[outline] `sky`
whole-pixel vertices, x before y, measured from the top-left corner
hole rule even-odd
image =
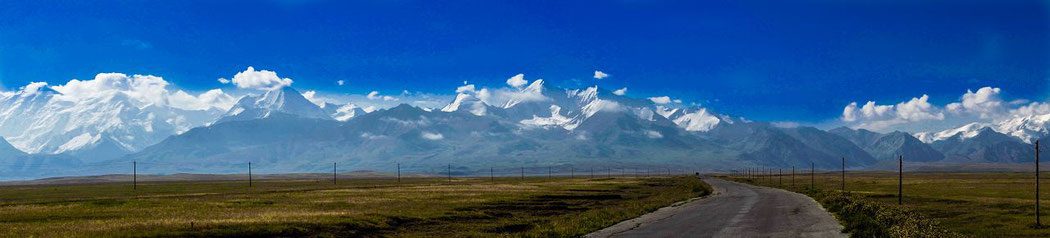
[[[570,88],[596,85],[610,91],[628,87],[627,95],[638,98],[664,96],[703,106],[717,112],[763,121],[828,127],[844,125],[876,129],[917,131],[946,128],[974,120],[994,120],[1050,98],[1050,7],[1046,1],[906,1],[902,0],[858,1],[807,0],[797,1],[514,1],[329,1],[323,0],[219,1],[85,1],[0,1],[0,88],[13,91],[37,81],[59,86],[72,79],[87,80],[108,72],[159,76],[178,89],[199,93],[217,88],[236,94],[251,91],[233,82],[223,83],[218,79],[233,80],[238,73],[271,72],[294,88],[345,101],[372,101],[383,106],[410,100],[444,104],[464,82],[496,88],[516,74]],[[598,80],[593,75],[597,69],[609,76]]]

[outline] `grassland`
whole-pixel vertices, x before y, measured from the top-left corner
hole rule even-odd
[[[179,182],[161,182],[139,183],[136,189],[125,183],[16,186],[0,186],[0,237],[169,237],[178,236],[201,237],[230,236],[288,237],[309,236],[333,237],[338,236],[374,237],[379,236],[408,237],[493,236],[551,237],[579,236],[682,200],[708,194],[711,188],[695,177],[623,178],[588,179],[557,177],[553,179],[527,178],[499,178],[494,181],[484,178],[459,178],[449,182],[442,178],[421,178],[407,179],[400,183],[391,179],[364,179],[342,180],[333,185],[331,180],[257,180],[250,189],[245,181]]]
[[[846,177],[846,190],[848,194],[892,209],[899,208],[903,211],[913,212],[937,223],[939,227],[964,235],[980,237],[1050,237],[1050,228],[1045,227],[1050,221],[1046,216],[1050,211],[1045,202],[1041,203],[1041,211],[1044,227],[1037,227],[1035,219],[1035,182],[1033,173],[955,172],[917,173],[904,173],[903,190],[903,205],[898,206],[898,174],[891,172],[847,172]],[[825,193],[818,196],[819,191],[808,191],[804,188],[810,187],[810,177],[808,173],[801,173],[795,176],[795,186],[791,187],[790,174],[785,174],[782,185],[778,176],[755,178],[752,183],[765,186],[779,187],[808,194],[816,198],[840,191],[842,184],[841,173],[817,173],[814,180],[816,188]],[[1044,200],[1050,198],[1050,185],[1042,181],[1040,197]]]

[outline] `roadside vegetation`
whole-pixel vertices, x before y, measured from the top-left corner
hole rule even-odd
[[[733,178],[734,181],[751,183],[757,185],[780,188],[805,194],[820,202],[825,208],[834,213],[854,237],[944,237],[963,236],[986,237],[1050,237],[1047,203],[1042,203],[1043,226],[1037,226],[1035,218],[1035,188],[1034,173],[978,172],[927,172],[905,173],[903,187],[903,205],[898,205],[898,174],[893,172],[846,172],[846,192],[841,191],[841,175],[837,172],[817,173],[814,180],[815,189],[810,191],[810,176],[808,171],[796,173],[794,187],[791,183],[790,173],[785,173],[782,184],[779,176],[760,177],[756,179]],[[1050,197],[1050,187],[1043,181],[1040,196],[1045,199]]]
[[[399,184],[393,179],[366,179],[340,180],[336,186],[329,180],[271,180],[255,181],[250,189],[245,181],[164,182],[140,183],[134,191],[131,184],[99,184],[10,186],[0,187],[0,237],[212,237],[219,236],[298,237],[302,236],[421,237],[477,236],[552,237],[579,236],[652,211],[675,202],[709,194],[711,188],[696,177],[581,178],[498,178],[494,181],[484,178],[457,178],[449,182],[442,178],[417,178],[404,180]]]

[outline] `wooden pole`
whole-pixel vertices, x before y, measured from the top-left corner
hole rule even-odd
[[[337,183],[337,163],[333,163],[333,185],[336,185]]]
[[[1040,151],[1038,139],[1035,143],[1035,154],[1036,176],[1036,192],[1035,196],[1036,200],[1036,211],[1035,209],[1037,223],[1037,227],[1041,226],[1040,209],[1039,187],[1040,183],[1039,178],[1039,170],[1040,172],[1039,163],[1039,155]]]
[[[249,162],[248,165],[249,171],[248,175],[249,179],[249,187],[252,187],[252,171],[251,162]]]
[[[899,155],[899,176],[898,197],[898,205],[902,205],[902,201],[903,195],[902,191],[903,183],[903,159],[902,155]]]
[[[401,178],[400,165],[401,164],[397,163],[397,180],[399,184],[401,182]]]
[[[811,162],[811,185],[810,190],[815,189],[815,174],[814,169],[815,167],[813,162]]]
[[[133,161],[133,190],[137,190],[137,161]]]
[[[846,191],[845,186],[845,159],[846,158],[842,157],[842,164],[841,189],[844,193]]]
[[[494,181],[494,174],[493,169],[494,168],[490,167],[490,181]]]
[[[448,170],[448,182],[452,183],[451,182],[451,166],[449,163],[447,168],[448,168],[447,172]]]

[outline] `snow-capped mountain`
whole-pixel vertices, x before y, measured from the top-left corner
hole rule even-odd
[[[480,99],[477,92],[460,92],[452,102],[441,110],[445,112],[467,111],[475,115],[482,116],[497,108],[505,112],[506,119],[517,121],[521,126],[546,128],[557,127],[571,131],[599,112],[625,112],[646,120],[653,121],[658,117],[673,121],[675,125],[691,132],[706,132],[723,121],[705,108],[696,107],[690,108],[681,108],[668,105],[658,105],[649,100],[632,98],[613,94],[596,86],[579,89],[564,89],[549,85],[543,79],[537,79],[527,86],[510,93],[508,99],[500,105],[491,105]]]
[[[262,96],[247,96],[243,97],[219,119],[216,123],[232,121],[240,121],[267,118],[277,113],[293,115],[306,118],[311,118],[329,120],[334,120],[330,115],[317,105],[308,100],[298,91],[290,87],[282,87],[282,88],[266,91]]]
[[[369,112],[365,110],[357,105],[352,103],[343,104],[341,105],[327,102],[321,105],[321,109],[332,118],[339,121],[347,121],[365,114]]]
[[[967,124],[959,127],[937,132],[924,132],[912,134],[917,138],[925,143],[931,143],[947,139],[958,135],[962,139],[967,139],[978,135],[980,131],[993,125],[990,124],[974,122],[974,123]]]
[[[1034,115],[1018,116],[1007,119],[997,121],[993,123],[974,122],[959,127],[937,132],[926,132],[916,133],[913,135],[926,143],[932,143],[950,138],[958,134],[960,139],[968,139],[976,136],[984,129],[989,128],[997,132],[1017,138],[1026,143],[1032,143],[1038,139],[1050,136],[1050,114],[1044,114],[1040,115]]]
[[[55,154],[62,153],[91,155],[86,161],[105,159],[136,151],[158,142],[165,138],[214,121],[223,111],[213,106],[196,110],[176,108],[173,104],[176,100],[175,96],[190,96],[181,91],[171,95],[163,88],[168,84],[157,77],[136,75],[131,77],[121,74],[100,74],[93,80],[84,81],[72,80],[69,84],[55,87],[62,90],[57,91],[49,87],[39,86],[12,92],[0,94],[0,134],[15,147],[30,154]]]

